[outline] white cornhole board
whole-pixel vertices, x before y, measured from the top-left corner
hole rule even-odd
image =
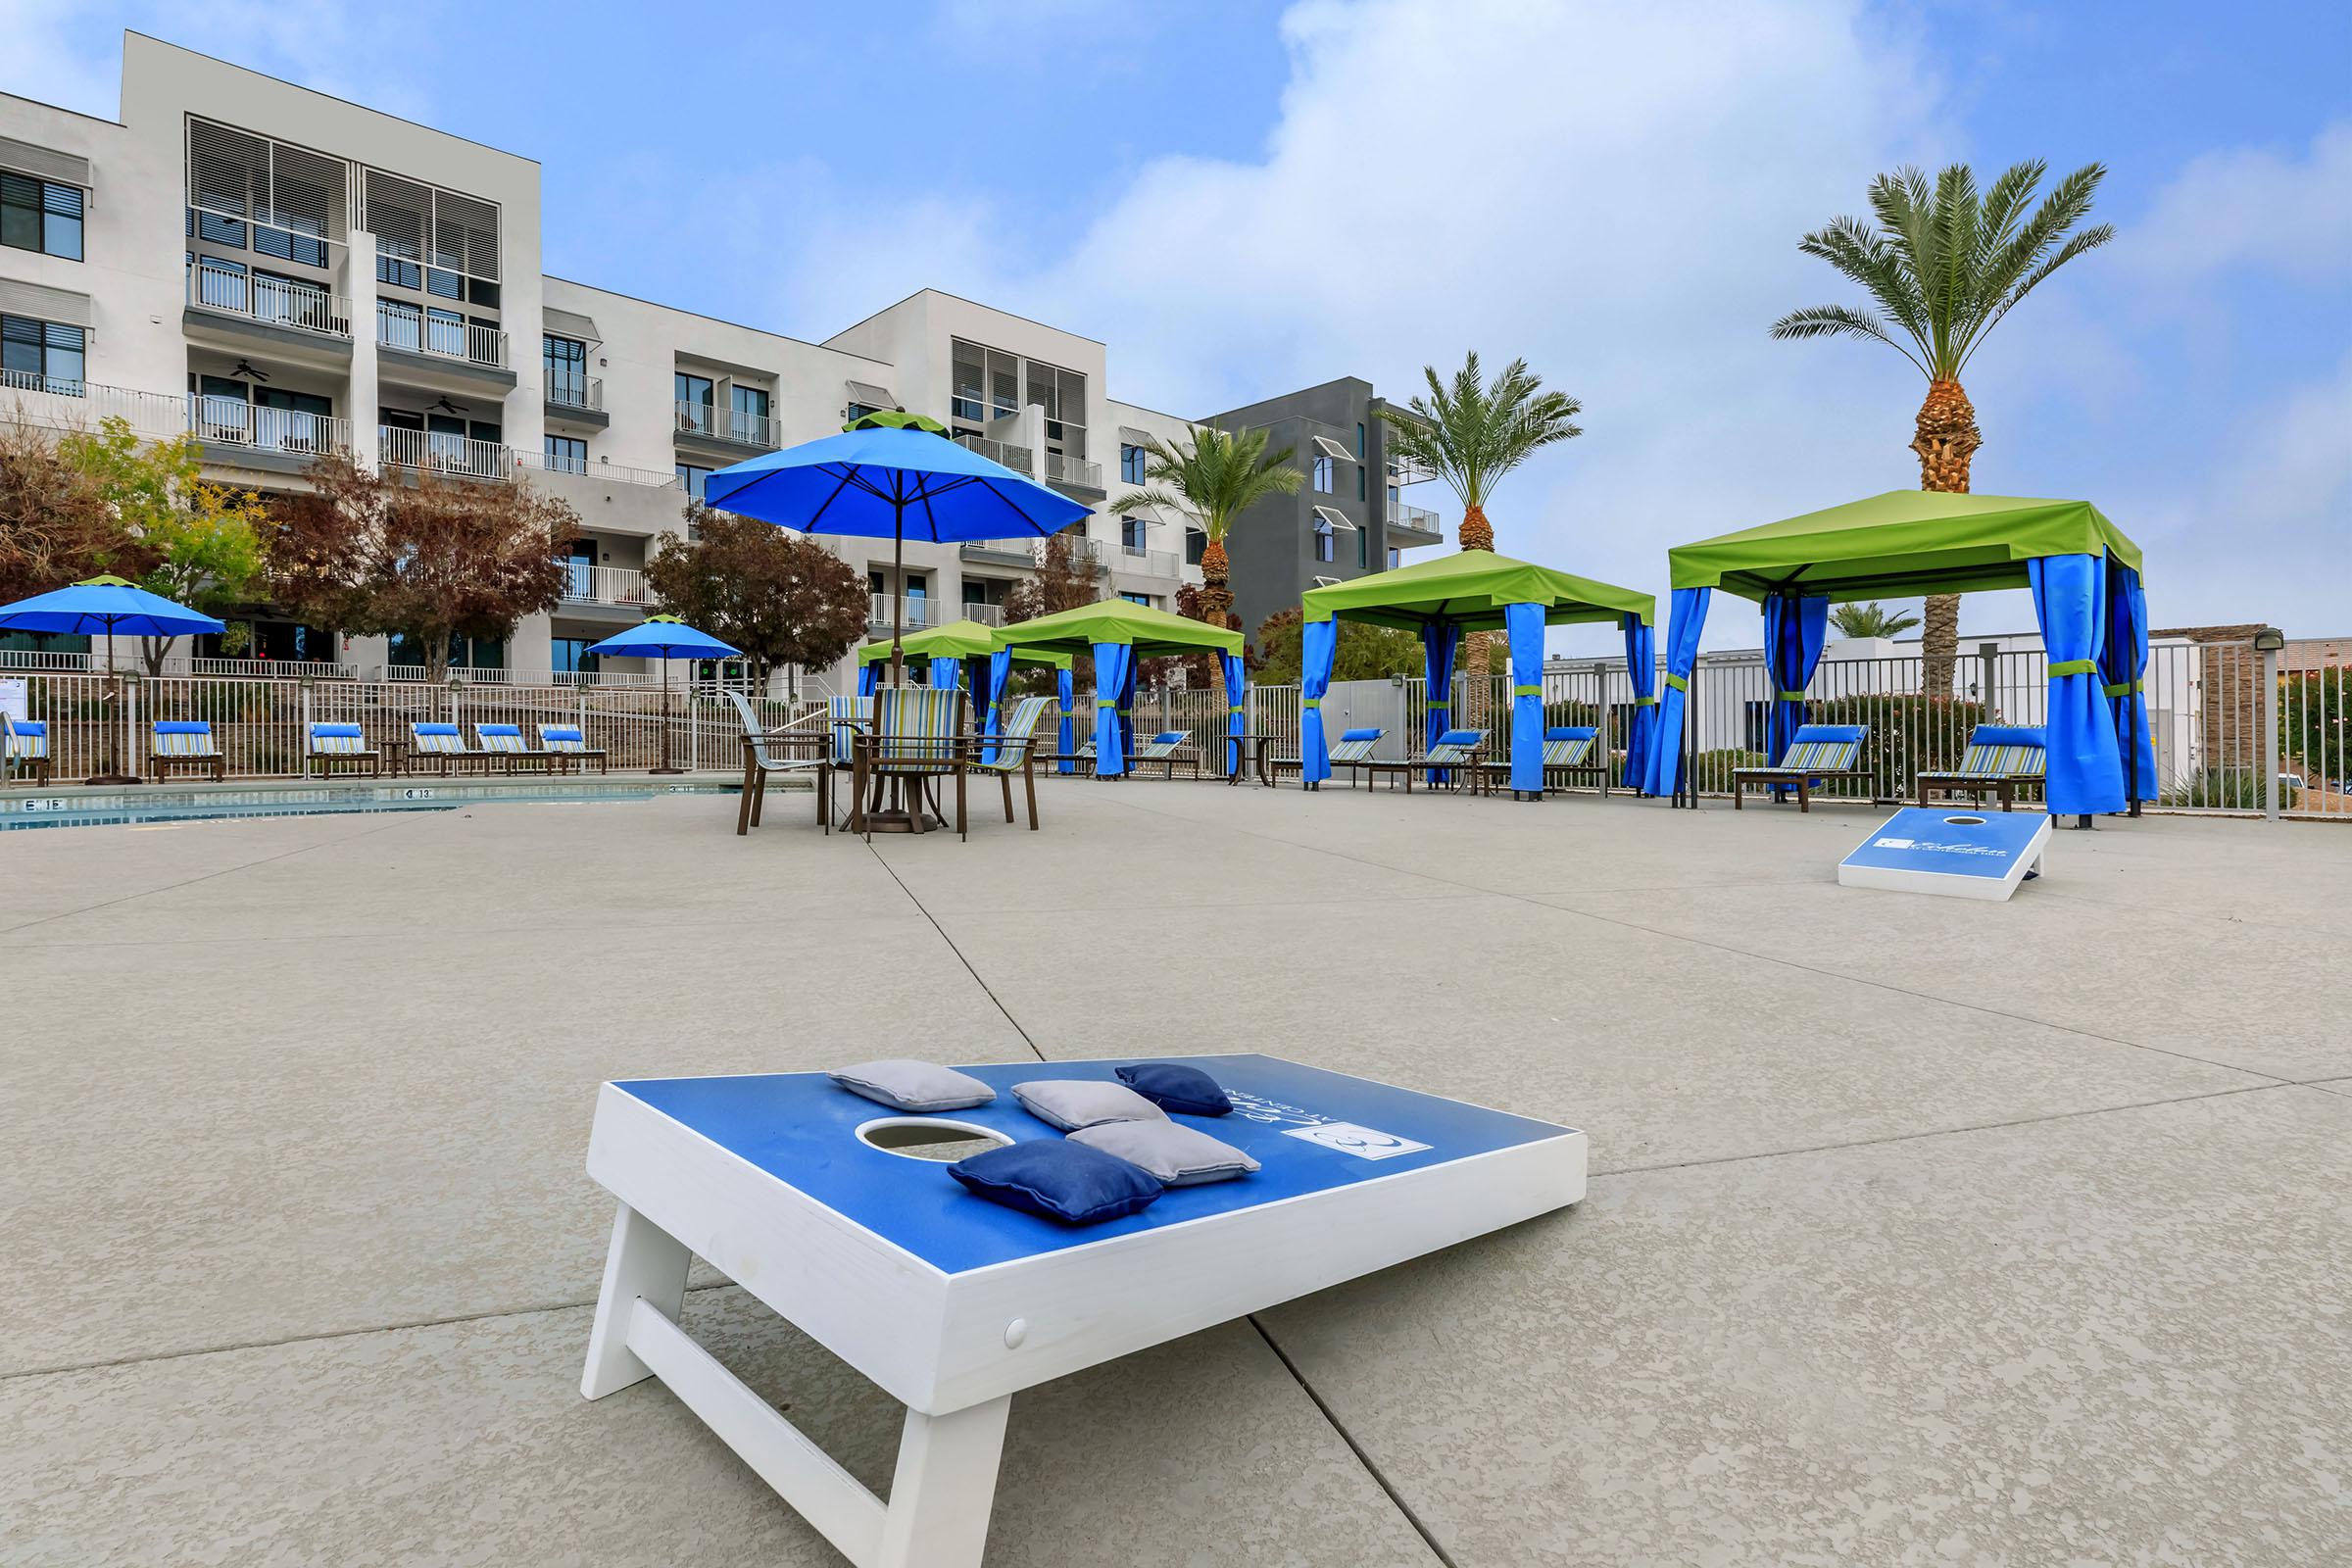
[[[1036,1078],[1107,1079],[1128,1059],[1180,1060],[1207,1070],[1237,1102],[1231,1116],[1175,1118],[1252,1153],[1262,1169],[1232,1181],[1171,1189],[1140,1214],[1077,1228],[1001,1206],[965,1192],[941,1162],[881,1151],[858,1137],[860,1127],[906,1119],[813,1073],[624,1081],[601,1086],[587,1169],[619,1200],[581,1389],[593,1400],[656,1375],[858,1568],[978,1568],[1011,1394],[1578,1201],[1586,1193],[1587,1140],[1580,1131],[1261,1055],[1238,1054],[968,1066],[999,1091],[991,1104],[915,1119],[967,1124],[1022,1142],[1060,1135],[1020,1108],[1009,1086]],[[677,1326],[691,1253],[702,1256],[908,1407],[895,1474],[885,1505]]]
[[[2051,819],[2045,812],[1978,812],[1942,808],[1905,808],[1895,812],[1840,862],[1837,879],[1842,885],[1998,901],[2008,900],[2030,871],[2038,871],[2051,834]]]

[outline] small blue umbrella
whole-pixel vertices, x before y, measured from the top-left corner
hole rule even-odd
[[[106,636],[110,686],[114,679],[114,638],[118,632],[127,636],[169,637],[225,630],[221,620],[141,589],[120,577],[103,575],[0,607],[0,630]],[[94,784],[130,783],[138,780],[121,770],[113,727],[109,726],[109,771],[85,781]]]
[[[741,656],[738,649],[684,623],[679,617],[664,614],[650,616],[641,624],[592,645],[586,652],[602,656],[652,658],[662,661],[664,706],[662,764],[650,771],[659,774],[674,774],[686,771],[672,764],[671,702],[668,663],[671,659],[719,659]]]
[[[955,442],[933,421],[900,414],[876,416],[838,434],[738,464],[708,475],[704,486],[707,505],[801,531],[894,539],[894,567],[902,567],[905,540],[949,543],[1003,537],[1049,536],[1087,516],[1091,509]],[[903,679],[902,604],[893,593],[893,682]]]

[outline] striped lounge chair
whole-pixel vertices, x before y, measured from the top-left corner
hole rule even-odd
[[[492,754],[466,748],[457,723],[411,722],[413,741],[411,766],[418,770],[429,766],[444,776],[449,775],[463,763],[478,763],[486,773],[493,759]]]
[[[1810,787],[1826,780],[1868,779],[1871,772],[1859,764],[1860,750],[1869,730],[1866,725],[1804,725],[1796,729],[1778,765],[1740,768],[1733,770],[1735,808],[1740,809],[1747,786],[1793,786],[1801,811],[1809,811]]]
[[[1200,778],[1200,765],[1198,752],[1191,747],[1189,731],[1170,730],[1156,733],[1150,741],[1136,751],[1133,761],[1138,766],[1147,763],[1165,764],[1167,777],[1172,780],[1178,765],[1189,766],[1193,778]]]
[[[885,687],[874,693],[871,730],[855,738],[853,797],[857,804],[852,828],[870,839],[885,781],[893,781],[905,791],[909,830],[919,833],[926,831],[928,780],[954,775],[956,793],[956,827],[959,837],[968,837],[965,815],[965,782],[972,752],[959,734],[963,692],[956,688]],[[876,798],[866,798],[869,782]]]
[[[1484,765],[1489,732],[1476,729],[1459,728],[1446,730],[1424,755],[1403,761],[1367,764],[1383,769],[1400,774],[1409,794],[1415,773],[1434,769],[1448,771],[1448,786],[1457,788],[1466,783],[1477,793],[1489,788],[1492,770]]]
[[[1595,726],[1546,726],[1542,751],[1542,780],[1546,789],[1563,789],[1577,779],[1596,780],[1605,798],[1609,788],[1609,760],[1604,757],[1595,761],[1598,734]],[[1486,761],[1482,765],[1492,788],[1507,787],[1512,766],[1508,758]]]
[[[153,726],[151,760],[153,768],[159,779],[179,768],[208,772],[217,781],[224,779],[226,759],[219,749],[209,721],[156,721]]]
[[[1037,732],[1047,713],[1058,707],[1053,697],[1033,696],[1020,699],[1005,711],[994,742],[994,757],[987,755],[984,742],[982,757],[971,765],[975,772],[998,775],[1002,784],[1006,822],[1015,821],[1010,784],[1011,777],[1016,771],[1023,777],[1031,831],[1038,830],[1035,783],[1035,763],[1037,760]]]
[[[509,723],[487,724],[478,722],[474,725],[478,751],[486,756],[497,758],[505,771],[513,773],[518,763],[533,762],[543,770],[551,770],[559,764],[550,753],[528,749],[518,724]]]
[[[2012,810],[2018,789],[2046,782],[2046,736],[2041,728],[1982,724],[1975,727],[1958,769],[1921,771],[1916,775],[1919,806],[1928,806],[1931,793],[1967,794],[1980,805],[1987,792],[1996,796],[2003,811]]]
[[[36,783],[46,785],[52,781],[54,765],[50,751],[47,720],[12,720],[6,713],[0,713],[0,782],[19,772],[29,773]]]
[[[562,772],[578,765],[584,772],[585,762],[591,759],[598,762],[600,774],[609,772],[608,753],[605,749],[588,747],[579,724],[549,724],[543,722],[537,725],[541,751],[555,760],[556,770]]]
[[[745,695],[731,690],[725,694],[735,708],[744,726],[745,780],[739,798],[738,836],[745,836],[751,827],[758,826],[763,810],[765,786],[769,773],[806,772],[812,774],[820,826],[829,835],[831,820],[831,781],[835,769],[828,755],[826,735],[812,730],[767,732]]]
[[[1330,749],[1329,760],[1334,769],[1348,768],[1352,788],[1358,771],[1368,775],[1384,770],[1392,770],[1399,764],[1378,760],[1372,757],[1373,748],[1386,731],[1377,727],[1348,729]],[[1264,763],[1265,782],[1270,784],[1283,772],[1302,772],[1302,760],[1295,756],[1267,757]]]
[[[361,724],[312,722],[307,727],[303,773],[307,778],[315,766],[321,775],[331,774],[337,766],[347,766],[354,770],[365,764],[372,776],[381,778],[381,752],[368,746]]]

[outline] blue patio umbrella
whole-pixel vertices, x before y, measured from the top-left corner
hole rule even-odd
[[[708,475],[704,495],[709,506],[806,532],[894,539],[894,569],[903,567],[903,545],[908,539],[939,543],[1054,534],[1087,516],[1091,509],[952,440],[938,423],[899,412],[871,416],[843,432],[744,462]],[[892,682],[903,683],[903,604],[894,592]]]
[[[118,631],[126,636],[169,637],[225,630],[221,620],[141,589],[120,577],[103,575],[0,607],[0,630],[87,635],[105,635],[110,688],[116,677],[113,641]],[[135,783],[138,779],[121,770],[113,727],[109,726],[109,772],[87,779],[90,784]]]
[[[659,774],[676,774],[686,771],[672,764],[671,700],[668,662],[673,659],[720,659],[740,656],[741,651],[683,622],[678,616],[662,614],[651,616],[639,625],[592,645],[586,652],[602,656],[652,658],[662,661],[663,694],[662,757],[661,765],[650,771]]]

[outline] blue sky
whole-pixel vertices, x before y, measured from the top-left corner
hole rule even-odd
[[[2328,4],[1862,4],[1776,0],[1718,6],[1313,0],[1148,7],[1094,0],[837,6],[414,6],[402,13],[222,0],[200,9],[0,0],[0,88],[111,115],[127,25],[542,160],[549,271],[813,339],[925,283],[1008,307],[1108,342],[1113,396],[1192,415],[1345,372],[1408,391],[1422,364],[1519,355],[1586,404],[1586,433],[1515,474],[1491,509],[1505,549],[1615,581],[1661,588],[1666,545],[1917,481],[1906,444],[1921,383],[1894,354],[1863,343],[1771,344],[1764,328],[1787,308],[1851,298],[1839,279],[1793,250],[1801,231],[1862,206],[1869,177],[1904,162],[2109,164],[2098,210],[2122,234],[2058,275],[2002,326],[1968,376],[1986,439],[1975,470],[1980,491],[2091,497],[2148,548],[2151,612],[2159,625],[2271,620],[2301,636],[2352,628],[2352,6]],[[1971,598],[1970,632],[2030,627],[2020,595]],[[1753,614],[1735,606],[1713,618],[1710,646],[1753,644]],[[527,90],[507,91],[514,60],[532,63]]]

